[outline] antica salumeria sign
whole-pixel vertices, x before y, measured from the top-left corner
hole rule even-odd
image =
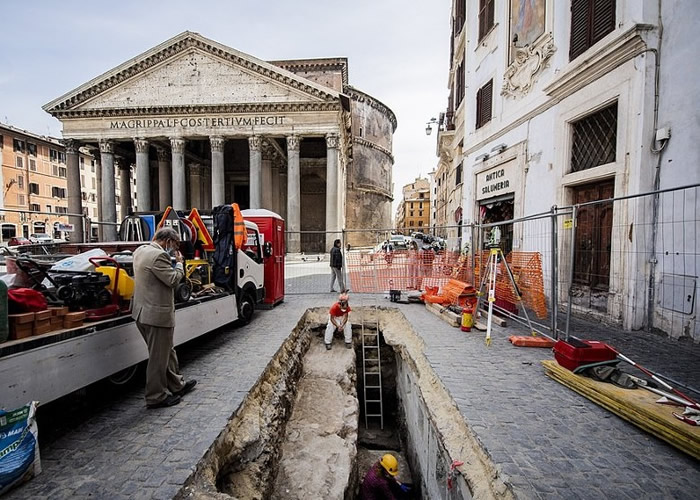
[[[200,127],[211,128],[247,127],[285,125],[286,116],[273,116],[259,115],[257,116],[237,116],[193,117],[163,118],[128,119],[124,120],[110,120],[110,129],[131,129],[154,128],[195,128]]]
[[[479,200],[490,198],[515,191],[516,161],[510,161],[479,173],[477,175],[477,194],[476,199]]]

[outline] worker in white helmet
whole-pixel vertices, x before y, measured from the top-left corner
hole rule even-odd
[[[331,350],[331,345],[335,331],[343,331],[344,335],[345,344],[348,349],[352,349],[352,335],[351,324],[349,321],[349,313],[351,310],[349,306],[349,298],[347,294],[341,294],[338,299],[331,307],[329,313],[329,321],[325,331],[324,342],[327,350]]]

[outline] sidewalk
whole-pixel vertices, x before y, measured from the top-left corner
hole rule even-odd
[[[455,401],[463,415],[519,498],[694,498],[700,486],[700,463],[604,410],[544,375],[540,360],[552,358],[549,350],[516,348],[506,342],[511,330],[495,329],[491,347],[484,346],[483,332],[465,333],[442,322],[420,305],[397,305],[425,342],[426,356]],[[183,374],[199,381],[197,388],[176,407],[146,411],[141,388],[110,400],[103,407],[92,409],[86,422],[42,449],[43,474],[9,494],[5,498],[172,498],[256,381],[263,369],[307,308],[328,306],[335,297],[328,294],[288,296],[283,304],[270,311],[259,311],[250,325],[212,334],[188,347],[180,356]],[[624,352],[644,364],[642,357],[654,340],[670,365],[698,364],[697,350],[680,353],[657,337],[643,338],[638,343],[629,342]],[[354,295],[352,307],[379,305],[386,307],[396,306],[381,297]]]

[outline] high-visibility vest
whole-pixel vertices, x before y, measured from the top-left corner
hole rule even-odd
[[[232,204],[233,209],[234,229],[233,227],[234,239],[234,243],[236,250],[240,250],[245,243],[247,239],[247,234],[244,222],[244,220],[239,207],[237,203]]]

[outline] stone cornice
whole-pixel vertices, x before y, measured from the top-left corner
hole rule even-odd
[[[646,49],[646,44],[640,35],[642,31],[647,31],[653,27],[638,24],[631,27],[611,40],[599,49],[594,51],[586,58],[580,57],[571,62],[557,78],[543,89],[545,93],[552,97],[561,99],[571,94],[613,70],[623,63],[637,56]]]
[[[392,166],[394,162],[394,158],[392,153],[387,149],[381,146],[362,138],[358,137],[353,137],[353,143],[363,146],[376,150],[388,156],[392,164]]]
[[[298,71],[317,70],[340,70],[342,74],[342,81],[344,85],[348,85],[348,63],[347,58],[322,58],[318,59],[288,60],[269,61],[269,63],[295,73]]]
[[[256,103],[232,104],[209,106],[162,106],[131,108],[98,109],[86,110],[70,110],[51,112],[55,117],[60,118],[122,117],[156,115],[188,115],[234,113],[238,114],[253,113],[282,113],[340,111],[341,107],[340,102],[330,102],[286,103]]]
[[[333,90],[302,78],[282,68],[277,67],[191,32],[185,32],[177,36],[123,64],[43,106],[44,110],[55,116],[57,112],[69,110],[107,90],[185,51],[201,50],[282,84],[326,101],[338,100],[339,94]]]
[[[397,120],[395,115],[391,109],[377,99],[349,85],[343,85],[343,92],[354,100],[359,102],[366,103],[386,116],[392,124],[393,128],[393,132],[395,132],[397,125]]]
[[[357,191],[361,191],[367,193],[377,194],[387,198],[391,201],[393,201],[393,196],[389,191],[382,189],[374,185],[366,184],[356,184],[352,187]]]

